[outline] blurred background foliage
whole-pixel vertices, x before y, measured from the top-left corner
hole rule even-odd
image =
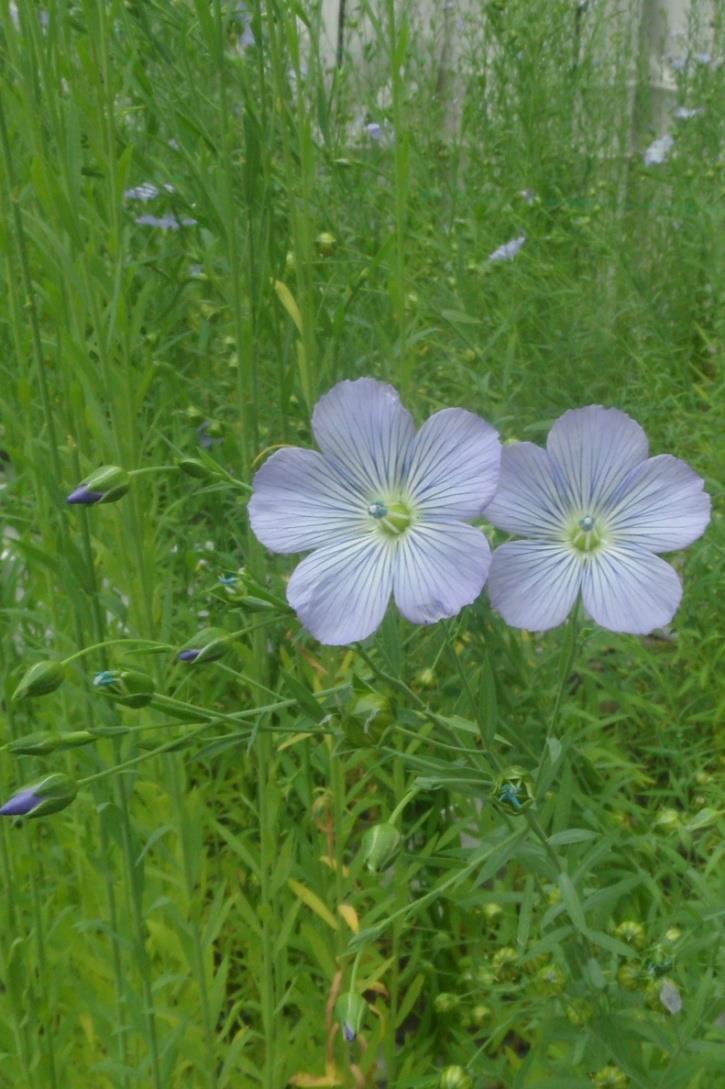
[[[633,11],[563,0],[492,0],[435,12],[424,28],[414,6],[365,3],[348,12],[348,33],[365,20],[364,45],[335,68],[318,4],[208,0],[0,0],[1,41],[0,572],[0,777],[5,795],[51,770],[91,778],[71,807],[49,819],[0,827],[2,949],[0,953],[0,1085],[37,1089],[211,1089],[326,1085],[498,1089],[616,1087],[704,1089],[715,1084],[723,1032],[716,980],[722,909],[722,525],[717,521],[680,562],[686,593],[672,628],[640,640],[582,626],[572,662],[565,630],[538,637],[506,629],[482,599],[455,621],[419,631],[392,616],[367,648],[320,648],[281,606],[290,559],[270,557],[249,537],[242,490],[221,474],[183,475],[176,461],[212,457],[230,476],[247,482],[266,451],[283,442],[310,444],[309,408],[336,379],[372,374],[394,382],[419,420],[442,406],[461,403],[492,421],[506,438],[542,441],[553,418],[579,403],[618,405],[643,423],[655,453],[671,452],[693,464],[717,498],[723,474],[723,12],[694,4],[687,37],[667,61],[668,93],[652,88]],[[65,494],[103,463],[144,470],[120,502],[90,511],[66,508]],[[162,697],[138,710],[103,701],[91,683],[97,669],[144,669]],[[71,662],[64,685],[38,701],[10,698],[31,665],[119,639]],[[224,659],[188,667],[173,652],[210,624],[236,634]],[[40,754],[17,753],[27,735],[90,730],[94,743]],[[503,768],[529,775],[537,800],[526,818],[500,796]],[[356,1040],[345,1038],[345,993],[363,1000]],[[667,131],[675,138],[664,162],[646,165],[644,151]],[[514,260],[489,261],[497,247],[524,236]],[[370,829],[393,825],[384,837],[370,858]],[[564,697],[555,735],[547,731],[559,693]]]

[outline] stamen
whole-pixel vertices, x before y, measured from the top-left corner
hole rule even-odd
[[[586,553],[594,551],[601,544],[601,531],[597,526],[595,517],[590,514],[585,514],[572,526],[569,539],[571,543],[578,551]]]
[[[406,503],[399,500],[387,503],[382,500],[375,500],[369,504],[367,510],[370,515],[378,521],[383,532],[392,537],[396,537],[404,533],[414,520],[413,513]]]
[[[387,507],[382,500],[375,500],[368,507],[368,513],[373,517],[377,519],[384,519],[388,513]]]

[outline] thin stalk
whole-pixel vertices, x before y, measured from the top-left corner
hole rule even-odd
[[[398,0],[386,0],[387,45],[390,69],[394,139],[394,215],[395,231],[394,268],[391,280],[391,297],[398,330],[398,380],[404,399],[410,392],[412,361],[408,347],[406,303],[406,279],[405,248],[409,167],[409,151],[408,136],[403,124],[404,88],[403,70],[407,49],[407,27],[405,23],[405,14],[401,12],[402,30],[398,22]]]
[[[194,969],[201,1006],[205,1048],[207,1057],[206,1079],[209,1089],[217,1089],[218,1083],[216,1071],[215,1038],[208,991],[208,979],[198,918],[199,910],[199,899],[196,891],[192,859],[190,853],[190,837],[188,825],[188,813],[184,803],[183,774],[178,758],[171,758],[170,763],[170,774],[176,819],[179,830],[186,897],[192,941]]]

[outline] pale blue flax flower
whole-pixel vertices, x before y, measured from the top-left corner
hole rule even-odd
[[[490,263],[513,260],[526,242],[526,237],[524,234],[500,246],[487,257]]]
[[[612,631],[645,634],[670,622],[679,604],[683,587],[675,570],[655,553],[685,548],[703,533],[710,517],[710,500],[699,477],[685,462],[666,454],[648,458],[648,443],[643,429],[620,410],[591,406],[567,412],[552,425],[545,450],[529,442],[516,443],[503,449],[499,489],[484,514],[495,526],[528,539],[503,544],[494,553],[488,587],[493,606],[511,626],[543,631],[563,623],[580,594],[586,611],[599,625]]]
[[[269,458],[255,476],[249,510],[252,529],[261,542],[277,553],[313,552],[294,569],[286,594],[302,623],[321,643],[341,645],[366,638],[380,625],[392,594],[401,613],[413,623],[428,624],[454,615],[477,598],[485,582],[490,563],[490,548],[482,531],[466,524],[479,516],[495,492],[501,447],[495,429],[474,413],[456,407],[433,414],[416,433],[414,421],[391,386],[371,378],[340,382],[315,405],[311,426],[320,451],[284,447]]]

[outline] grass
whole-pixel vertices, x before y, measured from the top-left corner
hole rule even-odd
[[[310,444],[309,413],[318,396],[340,378],[376,375],[397,384],[418,420],[450,403],[477,410],[508,438],[542,441],[553,418],[577,404],[615,404],[643,423],[654,453],[671,452],[693,464],[717,500],[722,472],[723,206],[721,69],[693,59],[699,49],[722,57],[722,16],[710,30],[694,7],[687,68],[677,73],[673,101],[705,112],[670,125],[677,138],[668,162],[646,168],[641,152],[659,132],[628,20],[594,4],[578,17],[564,0],[488,3],[456,29],[460,60],[448,78],[413,12],[393,3],[361,5],[373,44],[335,73],[323,68],[318,8],[257,0],[248,21],[222,0],[48,1],[45,26],[33,0],[1,4],[0,412],[2,549],[0,568],[0,781],[5,795],[51,771],[86,781],[72,806],[38,822],[1,824],[0,1083],[32,1089],[231,1089],[240,1085],[447,1086],[506,1089],[628,1084],[643,1089],[703,1089],[715,1082],[721,1044],[716,970],[721,937],[722,657],[722,522],[679,558],[685,598],[670,630],[655,639],[615,636],[584,622],[572,649],[570,627],[538,637],[507,629],[482,600],[453,621],[419,630],[390,615],[369,645],[339,649],[318,646],[281,605],[291,560],[266,554],[247,529],[245,486],[265,452],[283,442]],[[88,510],[66,507],[65,495],[103,463],[141,471],[122,501]],[[158,695],[140,710],[104,700],[91,683],[98,669],[143,669]],[[10,699],[33,662],[72,657],[64,685],[39,700]],[[537,804],[524,815],[489,802],[495,783],[513,765],[536,781]],[[209,625],[235,634],[224,658],[186,668],[172,653]],[[6,748],[28,734],[91,731],[89,744],[22,756]],[[366,866],[364,833],[393,819],[403,838],[378,871]],[[361,1035],[347,1046],[334,1013],[336,998],[351,991],[365,1000]],[[488,254],[523,233],[527,241],[512,262],[489,263]],[[196,221],[173,230],[136,223],[143,214]],[[677,986],[683,1010],[671,1014],[660,996],[663,978]],[[123,193],[150,180],[160,192],[145,204]],[[186,457],[222,467],[188,476],[176,467]]]

